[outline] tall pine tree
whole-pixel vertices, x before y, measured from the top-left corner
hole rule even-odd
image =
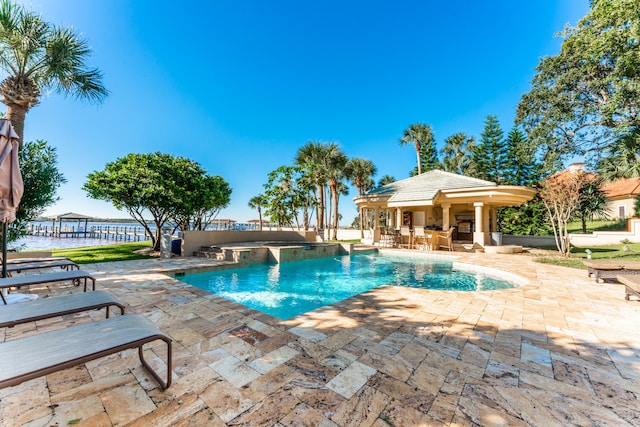
[[[505,180],[505,170],[507,159],[507,148],[505,140],[503,138],[504,133],[501,128],[496,115],[488,115],[485,121],[485,126],[481,136],[480,143],[475,148],[473,152],[473,158],[476,166],[475,177],[495,182],[501,185]]]
[[[515,126],[509,133],[506,139],[506,148],[505,175],[503,184],[529,186],[534,185],[542,179],[541,174],[541,168],[537,166],[535,159],[536,153],[536,147],[531,144],[526,135],[519,127]]]

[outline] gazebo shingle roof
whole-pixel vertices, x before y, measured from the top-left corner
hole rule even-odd
[[[432,170],[422,174],[399,181],[391,183],[379,188],[374,189],[366,193],[366,195],[379,195],[394,194],[390,197],[389,202],[431,201],[435,198],[437,194],[443,190],[449,190],[466,188],[497,187],[496,183],[489,181],[473,178],[438,170]]]

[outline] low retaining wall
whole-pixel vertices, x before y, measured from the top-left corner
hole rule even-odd
[[[184,233],[183,237],[181,253],[186,256],[191,256],[203,246],[215,246],[221,244],[269,241],[298,242],[316,242],[316,235],[315,231],[246,231],[227,230],[221,231],[215,231],[188,231]]]
[[[619,244],[623,241],[628,241],[632,243],[640,243],[640,219],[631,219],[629,222],[629,231],[597,231],[590,234],[570,234],[570,240],[571,244],[578,247],[593,246],[599,246],[615,244]]]
[[[555,247],[556,243],[553,236],[530,236],[508,235],[504,234],[502,240],[503,245],[514,245],[528,247],[535,247],[539,248],[544,247]]]

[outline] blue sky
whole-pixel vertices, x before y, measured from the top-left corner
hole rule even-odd
[[[231,204],[218,217],[244,221],[258,217],[247,205],[249,198],[261,193],[268,173],[281,165],[292,164],[297,149],[309,141],[337,141],[348,156],[371,159],[379,170],[375,180],[386,174],[403,180],[416,164],[413,148],[399,145],[399,139],[407,126],[418,121],[432,125],[439,147],[448,136],[461,131],[479,137],[487,114],[497,114],[505,133],[512,127],[515,109],[521,95],[527,91],[540,57],[558,53],[561,40],[554,36],[569,23],[573,25],[588,12],[588,0],[484,1],[273,1],[63,0],[36,0],[20,2],[55,24],[77,29],[94,49],[90,64],[102,70],[110,96],[99,106],[49,93],[26,115],[24,140],[45,139],[59,151],[59,167],[69,181],[59,191],[61,201],[46,210],[46,215],[72,211],[102,217],[124,218],[128,216],[105,202],[89,199],[81,188],[88,174],[129,153],[166,152],[198,161],[209,173],[224,177],[233,189]],[[350,196],[341,199],[342,224],[350,223],[357,212]]]

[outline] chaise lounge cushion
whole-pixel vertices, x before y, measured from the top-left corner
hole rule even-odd
[[[3,357],[3,361],[0,365],[0,388],[17,385],[23,382],[128,349],[137,347],[142,364],[164,389],[170,386],[172,364],[171,339],[140,316],[126,314],[121,316],[34,335],[19,339],[0,343],[0,353]],[[146,343],[162,339],[167,345],[167,380],[163,380],[144,359],[142,346]]]
[[[12,327],[19,324],[96,309],[107,308],[106,317],[109,318],[109,307],[114,306],[120,308],[120,314],[124,314],[124,305],[108,292],[97,290],[97,291],[81,293],[48,298],[16,304],[0,306],[0,327]]]

